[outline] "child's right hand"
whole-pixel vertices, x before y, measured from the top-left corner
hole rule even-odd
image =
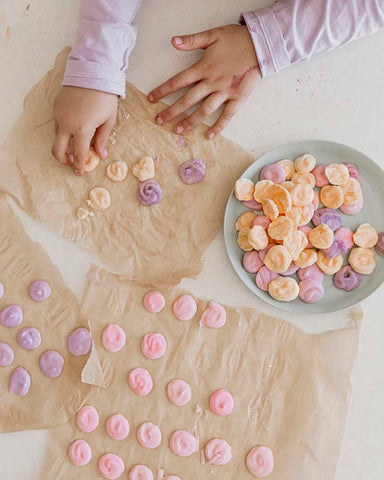
[[[114,94],[79,87],[63,86],[57,96],[54,104],[55,126],[55,138],[52,148],[52,154],[60,163],[69,164],[69,159],[67,155],[70,151],[70,143],[73,142],[73,167],[76,174],[80,175],[84,174],[84,167],[92,140],[96,151],[101,158],[107,157],[106,143],[116,120],[118,96]]]

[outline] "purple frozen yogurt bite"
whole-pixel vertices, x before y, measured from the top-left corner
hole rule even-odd
[[[0,342],[0,367],[4,367],[8,366],[12,364],[14,360],[14,352],[11,346],[8,344],[4,342]]]
[[[16,367],[12,372],[10,376],[9,385],[9,391],[14,394],[23,397],[28,394],[31,386],[31,379],[30,375],[28,371],[21,367]]]
[[[158,204],[162,198],[162,190],[160,185],[157,181],[149,179],[139,183],[137,195],[139,201],[142,205],[147,206]]]
[[[202,160],[198,159],[193,159],[188,161],[187,161],[182,164],[179,169],[179,175],[183,183],[189,185],[200,183],[205,177],[206,168],[205,164]]]
[[[334,231],[338,230],[342,225],[342,218],[340,214],[336,210],[328,208],[323,208],[315,211],[312,218],[312,221],[315,226],[319,226],[321,224],[325,224]]]
[[[331,259],[335,258],[346,253],[348,249],[347,248],[347,243],[342,239],[335,236],[334,239],[333,243],[329,248],[325,249],[322,250],[322,253],[327,257]]]
[[[39,366],[42,373],[46,376],[50,378],[56,378],[60,376],[62,372],[64,364],[64,359],[57,351],[53,350],[47,350],[40,356],[39,361]]]
[[[384,232],[382,232],[378,234],[378,241],[374,248],[375,248],[376,253],[382,256],[384,256]]]
[[[41,280],[37,280],[33,282],[32,282],[29,287],[28,292],[31,299],[36,302],[42,302],[48,299],[51,295],[51,288],[47,281]]]
[[[353,164],[349,163],[344,163],[344,164],[347,168],[349,172],[349,176],[354,179],[359,180],[360,178],[359,170],[357,166]]]
[[[341,212],[347,215],[355,215],[359,213],[360,213],[364,206],[364,199],[363,195],[361,195],[358,201],[352,205],[342,204],[339,208]]]
[[[282,166],[278,164],[269,164],[271,165],[267,165],[261,170],[259,178],[261,180],[269,180],[273,182],[274,183],[279,184],[285,181],[285,172]]]
[[[3,297],[5,292],[5,290],[4,286],[2,282],[0,282],[0,301]]]
[[[76,357],[86,355],[88,354],[91,348],[92,342],[91,335],[88,329],[84,328],[77,328],[68,336],[67,343],[67,348],[70,353]]]
[[[16,328],[22,323],[23,317],[23,310],[19,305],[13,304],[5,307],[0,311],[0,324],[6,327],[12,328]]]
[[[274,280],[280,276],[276,273],[271,271],[265,266],[263,266],[258,272],[256,276],[256,284],[260,289],[264,291],[268,291],[269,284]]]
[[[334,286],[339,289],[345,290],[345,291],[349,292],[359,287],[362,281],[362,275],[354,271],[351,266],[347,265],[339,270],[334,276],[333,281]]]
[[[41,335],[38,329],[31,327],[25,327],[20,330],[17,334],[16,340],[19,346],[27,350],[35,350],[40,346],[41,342]]]

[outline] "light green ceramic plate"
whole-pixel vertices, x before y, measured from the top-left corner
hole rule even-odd
[[[319,140],[308,140],[295,142],[281,146],[265,154],[251,165],[242,175],[256,182],[259,178],[259,172],[265,166],[284,158],[294,159],[304,153],[310,153],[315,156],[318,164],[343,163],[348,162],[357,166],[360,171],[360,180],[364,197],[364,206],[360,214],[351,216],[343,215],[343,225],[354,230],[362,223],[369,223],[379,232],[384,231],[384,172],[375,162],[362,153],[350,147],[337,143]],[[227,251],[233,267],[246,286],[256,295],[265,301],[283,310],[296,313],[328,313],[342,310],[352,306],[362,301],[377,289],[384,281],[384,257],[375,254],[377,265],[375,271],[369,276],[364,276],[359,288],[351,292],[347,292],[335,288],[332,281],[333,277],[325,276],[324,282],[325,294],[322,300],[314,304],[307,304],[298,299],[292,302],[276,302],[268,293],[261,290],[255,285],[255,275],[247,273],[243,268],[242,263],[243,251],[237,246],[235,224],[237,217],[247,210],[235,197],[232,191],[227,205],[224,222],[224,234]]]

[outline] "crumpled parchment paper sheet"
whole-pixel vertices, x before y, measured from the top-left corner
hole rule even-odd
[[[196,298],[198,309],[196,316],[190,322],[180,322],[172,315],[171,304],[182,291],[172,287],[157,286],[166,298],[166,308],[159,314],[148,313],[141,303],[149,288],[92,266],[88,277],[81,310],[89,320],[94,337],[94,352],[83,373],[83,380],[100,386],[91,402],[100,414],[100,426],[94,433],[84,434],[77,429],[74,417],[64,426],[52,431],[41,479],[49,480],[81,478],[87,480],[98,478],[97,461],[102,454],[109,452],[121,455],[127,470],[137,463],[144,463],[156,474],[158,467],[168,474],[177,474],[184,480],[232,479],[252,480],[245,466],[245,456],[253,445],[268,445],[275,455],[275,468],[269,480],[333,480],[344,431],[352,365],[356,356],[362,312],[359,307],[342,314],[350,320],[346,328],[319,334],[309,334],[282,320],[268,316],[249,308],[227,308],[227,325],[215,331],[199,325],[199,318],[208,301]],[[168,449],[168,439],[175,429],[184,429],[199,436],[201,449],[212,437],[224,438],[232,447],[233,459],[227,466],[201,464],[198,452],[189,458],[178,458]],[[128,372],[134,367],[145,367],[153,375],[155,388],[146,398],[139,398],[130,390],[127,379]],[[106,352],[101,344],[101,333],[106,324],[116,322],[126,330],[127,344],[118,354]],[[147,360],[140,351],[141,338],[148,332],[161,332],[169,344],[165,356],[158,360]],[[174,407],[166,398],[165,387],[173,377],[188,380],[192,390],[192,402],[184,407]],[[142,421],[150,421],[160,426],[163,436],[162,444],[153,451],[142,449],[136,441],[136,429]],[[219,388],[226,388],[232,393],[235,403],[234,412],[228,417],[216,417],[208,409],[210,393]],[[93,458],[89,465],[81,468],[73,466],[68,459],[66,450],[72,441],[79,438],[87,440],[93,449]],[[131,432],[125,441],[114,441],[105,434],[105,421],[113,413],[124,414],[130,422]]]
[[[184,277],[195,277],[202,269],[202,256],[222,225],[225,205],[236,179],[255,158],[236,144],[222,137],[212,142],[204,138],[206,127],[202,126],[184,137],[173,134],[170,126],[166,128],[157,126],[154,121],[155,115],[164,108],[164,104],[151,105],[133,85],[127,83],[127,98],[120,101],[117,124],[109,143],[109,158],[101,163],[96,170],[80,178],[74,175],[70,167],[58,164],[50,154],[54,137],[53,102],[60,87],[69,50],[68,47],[58,55],[54,67],[26,96],[22,115],[2,146],[0,152],[0,190],[11,196],[27,213],[98,257],[112,270],[140,281],[176,284]],[[163,199],[158,205],[147,207],[140,205],[137,199],[138,179],[132,175],[132,166],[144,155],[157,157],[155,178],[163,188]],[[112,195],[112,207],[83,221],[77,220],[76,213],[80,206],[85,207],[89,191],[96,186],[106,187]],[[188,186],[182,183],[178,174],[179,165],[192,158],[201,158],[206,164],[206,177],[202,183]],[[111,182],[105,174],[106,165],[115,160],[125,160],[129,166],[130,171],[126,180],[120,183]]]
[[[24,314],[23,322],[16,328],[10,328],[0,325],[0,342],[6,342],[13,348],[15,355],[14,363],[7,367],[0,367],[0,432],[7,432],[30,429],[55,427],[66,422],[86,399],[90,391],[90,386],[81,383],[81,373],[88,357],[75,357],[69,354],[66,347],[67,337],[76,327],[88,326],[85,317],[81,315],[77,299],[64,283],[63,278],[41,246],[30,239],[24,231],[20,222],[7,203],[4,196],[0,196],[0,280],[5,286],[5,295],[0,301],[0,310],[7,305],[16,303],[22,307]],[[41,354],[48,349],[56,350],[66,359],[61,376],[55,379],[48,378],[40,372],[38,360]],[[25,397],[19,397],[9,392],[8,384],[11,371],[18,366],[25,368],[31,375],[31,389]],[[16,341],[17,331],[26,326],[36,327],[41,333],[42,343],[35,351],[28,351],[20,347]],[[43,302],[33,302],[28,295],[28,287],[31,282],[42,278],[51,285],[52,293],[50,298]]]

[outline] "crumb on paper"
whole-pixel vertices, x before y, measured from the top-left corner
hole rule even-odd
[[[157,164],[160,160],[160,156],[157,155],[154,159],[154,160]]]
[[[5,35],[8,42],[10,41],[11,35],[11,27],[8,25],[6,28]]]
[[[77,211],[77,218],[80,220],[84,220],[88,217],[92,217],[94,216],[94,212],[88,210],[82,207],[80,207]]]
[[[198,403],[195,407],[195,413],[200,414],[202,413],[202,409],[200,405]]]
[[[24,12],[24,16],[25,16],[29,15],[31,4],[28,4],[25,9]]]
[[[177,142],[178,144],[182,146],[186,146],[187,144],[183,136],[181,135],[179,135]]]
[[[205,463],[205,454],[204,449],[201,449],[200,452],[200,461],[203,466]]]

